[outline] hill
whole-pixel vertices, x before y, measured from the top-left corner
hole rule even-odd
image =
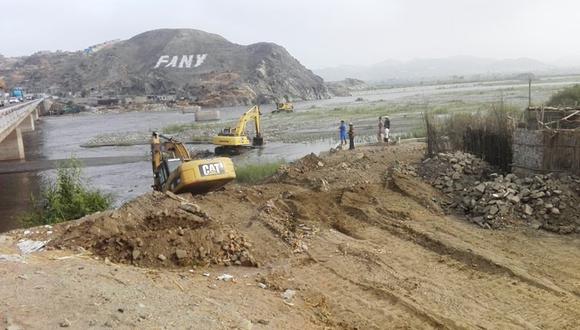
[[[281,46],[273,43],[258,43],[245,46],[233,43],[218,35],[192,29],[160,29],[139,34],[127,40],[102,43],[77,52],[39,52],[30,56],[15,58],[0,58],[0,76],[4,76],[10,86],[21,85],[31,90],[49,90],[56,94],[99,95],[109,96],[124,95],[156,95],[171,94],[192,98],[202,105],[209,106],[236,105],[258,102],[270,102],[286,95],[292,99],[317,99],[329,97],[322,79],[307,69]]]

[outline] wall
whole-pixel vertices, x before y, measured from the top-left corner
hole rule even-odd
[[[513,142],[513,161],[512,170],[517,173],[538,173],[566,171],[580,176],[580,131],[576,130],[536,130],[518,129],[514,131]]]

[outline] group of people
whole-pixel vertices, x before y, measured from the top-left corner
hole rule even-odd
[[[390,125],[390,121],[389,117],[384,117],[380,116],[378,120],[378,142],[381,143],[381,142],[388,143],[389,141]],[[341,120],[339,128],[340,139],[340,143],[341,147],[347,144],[347,127],[344,120]],[[348,130],[349,146],[350,151],[355,148],[354,143],[354,131],[353,124],[349,123]]]

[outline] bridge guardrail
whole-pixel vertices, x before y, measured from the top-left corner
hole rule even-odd
[[[0,109],[0,132],[1,132],[10,127],[16,122],[27,115],[29,111],[29,107],[35,103],[43,100],[34,100],[32,101],[10,107],[2,109]]]

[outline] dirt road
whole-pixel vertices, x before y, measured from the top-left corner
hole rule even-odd
[[[525,228],[485,230],[459,218],[444,215],[432,198],[439,198],[439,192],[415,177],[393,176],[389,169],[397,162],[418,162],[422,154],[422,144],[411,144],[392,147],[366,147],[355,152],[341,151],[320,158],[312,155],[284,168],[266,183],[254,186],[229,185],[225,190],[203,196],[187,197],[187,201],[153,193],[116,211],[91,216],[79,223],[36,229],[26,235],[21,229],[0,237],[0,252],[6,260],[1,259],[0,312],[6,326],[26,328],[108,328],[322,329],[327,328],[362,329],[418,328],[483,329],[578,329],[580,324],[580,238],[577,234],[562,236]],[[49,250],[18,258],[15,243],[24,236],[34,239],[51,239]],[[243,257],[259,267],[232,266]],[[197,205],[191,216],[183,213],[190,205]],[[212,244],[201,246],[196,237],[203,237]],[[221,274],[233,275],[233,280],[217,280]],[[187,257],[180,258],[176,249],[182,249]]]

